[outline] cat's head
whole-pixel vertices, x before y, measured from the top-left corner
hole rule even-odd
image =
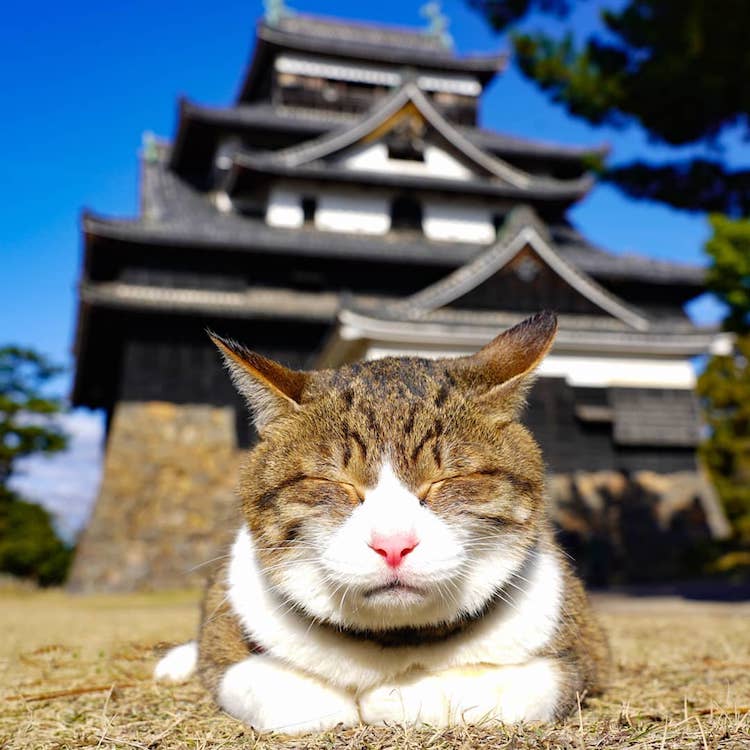
[[[477,614],[518,571],[544,524],[543,463],[536,443],[518,419],[533,372],[551,346],[558,325],[553,313],[541,313],[506,331],[473,356],[450,359],[389,358],[343,366],[339,369],[309,372],[292,371],[233,342],[214,337],[237,386],[249,403],[261,438],[243,468],[240,485],[245,520],[253,540],[257,560],[271,588],[283,602],[321,620],[356,629],[382,629],[450,623]]]

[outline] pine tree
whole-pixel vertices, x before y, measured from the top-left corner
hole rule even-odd
[[[63,409],[61,402],[45,393],[46,386],[61,370],[32,350],[9,346],[0,349],[0,571],[33,579],[42,585],[61,583],[69,567],[72,551],[57,537],[49,513],[39,506],[25,501],[9,488],[9,481],[20,458],[38,453],[51,454],[64,449],[68,439],[52,418]]]
[[[708,277],[709,286],[727,306],[728,312],[724,326],[737,335],[733,351],[726,356],[713,356],[699,380],[698,391],[704,402],[706,419],[711,433],[701,448],[701,455],[721,497],[728,516],[740,542],[750,545],[750,220],[730,220],[722,216],[713,216],[711,220],[713,235],[705,247],[713,261]]]
[[[496,30],[509,33],[519,71],[572,115],[593,124],[606,124],[618,127],[638,125],[655,141],[672,146],[695,144],[717,145],[719,136],[731,128],[750,134],[750,44],[750,4],[745,0],[632,0],[622,3],[611,0],[599,12],[601,25],[582,40],[569,19],[572,8],[589,4],[591,0],[468,0]],[[710,158],[692,157],[656,164],[638,160],[604,169],[601,178],[612,182],[631,197],[660,201],[681,209],[723,213],[736,218],[750,215],[750,169],[731,169],[717,146]],[[529,31],[526,21],[531,14],[557,17],[557,24],[547,24],[549,31]]]
[[[711,359],[698,384],[711,434],[700,450],[741,543],[750,545],[750,291],[750,221],[743,217],[750,217],[750,170],[730,168],[719,145],[719,137],[732,129],[750,138],[750,3],[745,0],[627,0],[600,10],[600,26],[582,39],[570,21],[571,11],[588,0],[468,0],[496,30],[509,33],[519,71],[572,115],[593,124],[640,127],[654,141],[671,146],[700,145],[713,147],[711,158],[689,156],[660,164],[640,160],[612,166],[597,165],[602,177],[633,198],[662,202],[678,209],[723,214],[711,216],[713,235],[705,247],[712,260],[707,279],[708,286],[727,305],[728,313],[723,326],[738,335],[733,353]],[[532,13],[557,19],[544,31],[529,31],[526,22]]]

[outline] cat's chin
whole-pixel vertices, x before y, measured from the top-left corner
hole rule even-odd
[[[393,583],[349,593],[343,608],[337,607],[335,612],[331,613],[329,620],[347,628],[371,630],[387,630],[393,628],[404,628],[423,627],[454,620],[461,616],[445,603],[438,590],[428,586],[419,587],[414,585]]]
[[[423,604],[430,594],[425,589],[400,582],[394,581],[383,585],[364,591],[361,597],[371,606],[403,607],[407,608]]]
[[[382,585],[374,587],[363,592],[364,598],[369,598],[384,593],[398,593],[396,592],[413,593],[423,595],[426,593],[423,588],[405,583],[398,580],[393,580]]]

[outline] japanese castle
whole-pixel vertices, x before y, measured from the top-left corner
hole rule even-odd
[[[687,543],[727,533],[725,519],[695,460],[700,428],[691,359],[722,344],[716,331],[695,327],[682,307],[705,290],[703,268],[607,252],[587,242],[566,216],[594,185],[588,166],[606,156],[606,149],[553,145],[482,129],[479,114],[482,93],[507,62],[502,55],[461,57],[453,50],[438,14],[429,30],[395,28],[293,14],[276,2],[258,24],[254,51],[232,106],[216,108],[181,99],[174,136],[169,142],[146,136],[141,156],[140,215],[126,220],[84,212],[73,404],[105,410],[107,417],[107,457],[99,501],[80,542],[70,586],[84,590],[184,586],[200,578],[233,526],[235,470],[242,450],[254,440],[244,408],[204,331],[209,328],[296,368],[329,368],[355,360],[402,354],[430,357],[470,353],[530,313],[550,307],[559,313],[560,333],[530,398],[526,420],[545,451],[551,497],[564,539],[593,581],[630,580],[671,572]]]

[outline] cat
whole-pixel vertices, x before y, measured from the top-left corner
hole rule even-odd
[[[444,727],[460,723],[558,720],[605,683],[609,658],[606,638],[592,615],[583,589],[555,542],[544,499],[544,469],[539,447],[518,420],[534,371],[551,346],[557,329],[556,315],[544,311],[507,330],[474,355],[451,359],[387,358],[313,372],[292,371],[229,340],[212,335],[235,384],[250,406],[260,438],[242,467],[239,489],[244,521],[225,564],[208,587],[203,604],[199,640],[170,651],[156,667],[156,679],[180,681],[196,670],[222,709],[259,731],[308,732],[344,725],[398,723]]]

